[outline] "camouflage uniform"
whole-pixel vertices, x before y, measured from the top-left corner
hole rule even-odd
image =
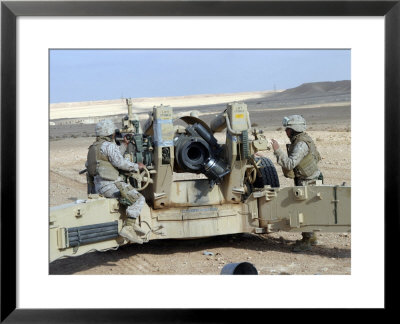
[[[142,244],[143,242],[142,236],[146,234],[136,222],[145,203],[145,198],[129,184],[124,181],[123,176],[119,171],[138,171],[139,165],[131,162],[122,156],[126,149],[126,144],[122,143],[119,148],[114,141],[115,131],[115,124],[110,120],[103,120],[95,125],[96,141],[89,148],[87,161],[88,191],[92,192],[92,183],[94,186],[95,192],[109,198],[117,198],[121,197],[128,206],[126,210],[127,217],[119,233],[119,235],[131,242]]]
[[[284,118],[282,125],[293,130],[294,132],[290,138],[291,143],[288,147],[288,151],[287,155],[280,147],[273,152],[277,159],[277,163],[281,166],[285,177],[293,178],[296,186],[303,186],[307,185],[311,182],[319,179],[323,179],[322,174],[318,168],[317,164],[321,158],[311,137],[305,133],[306,127],[306,123],[303,117],[299,115],[293,115]],[[309,250],[312,245],[317,245],[317,239],[314,232],[302,232],[302,241],[297,241],[294,250],[297,252],[302,251]]]
[[[133,218],[137,218],[140,214],[141,210],[145,203],[145,198],[140,193],[127,183],[120,177],[114,181],[105,180],[101,176],[97,175],[94,178],[94,182],[96,191],[106,197],[111,198],[116,198],[120,197],[120,192],[115,183],[119,182],[122,186],[128,190],[128,194],[135,199],[136,197],[136,202],[127,208],[126,212],[128,217]],[[123,158],[123,154],[126,149],[126,145],[122,143],[119,147],[110,140],[105,140],[100,147],[100,152],[105,156],[107,156],[110,163],[117,169],[128,171],[138,171],[138,165]]]
[[[284,152],[280,147],[274,153],[277,159],[277,163],[285,169],[287,170],[291,170],[295,169],[303,159],[305,157],[308,155],[309,151],[308,145],[304,142],[300,140],[294,147],[289,154],[289,155]],[[322,173],[317,169],[313,174],[305,178],[296,178],[296,182],[295,185],[299,185],[303,186],[308,184],[310,182],[319,178]]]

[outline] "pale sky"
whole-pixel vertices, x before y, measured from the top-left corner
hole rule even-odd
[[[105,100],[131,97],[132,98],[226,93],[285,89],[295,87],[307,82],[351,80],[350,50],[262,50],[258,49],[242,50],[229,49],[217,50],[181,50],[111,50],[61,50],[55,49],[50,51],[50,103]]]

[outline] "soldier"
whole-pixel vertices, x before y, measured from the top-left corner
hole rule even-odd
[[[290,140],[291,144],[287,144],[287,155],[281,148],[275,139],[271,140],[275,155],[277,159],[277,163],[281,166],[285,177],[294,179],[295,186],[304,186],[316,180],[323,180],[323,176],[317,165],[321,158],[312,138],[306,132],[306,120],[300,115],[292,115],[283,118],[283,124],[287,135]],[[302,240],[297,240],[294,249],[295,252],[310,250],[312,245],[317,245],[317,240],[314,232],[302,232]]]
[[[122,195],[128,202],[128,206],[126,210],[127,218],[124,225],[119,234],[130,241],[136,243],[143,243],[143,240],[138,236],[145,234],[136,223],[136,221],[145,203],[145,198],[129,184],[124,181],[123,176],[120,171],[137,171],[145,166],[141,163],[133,163],[124,158],[123,154],[127,148],[129,142],[125,137],[119,148],[115,142],[115,128],[114,123],[110,120],[103,120],[95,126],[96,140],[89,148],[88,156],[86,164],[89,178],[93,179],[94,191],[108,198],[118,198]],[[89,192],[94,192],[90,188]]]

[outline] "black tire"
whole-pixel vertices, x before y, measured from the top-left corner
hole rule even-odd
[[[278,188],[280,187],[279,178],[275,167],[271,160],[265,157],[260,157],[262,158],[255,158],[256,162],[261,161],[259,164],[260,168],[259,169],[261,173],[261,177],[257,175],[255,182],[253,183],[253,187],[256,188],[264,188],[265,185],[269,185],[273,188]]]

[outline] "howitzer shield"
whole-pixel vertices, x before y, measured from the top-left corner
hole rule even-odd
[[[153,124],[154,134],[154,142],[155,146],[162,147],[174,146],[173,145],[173,124],[172,120],[155,120]]]

